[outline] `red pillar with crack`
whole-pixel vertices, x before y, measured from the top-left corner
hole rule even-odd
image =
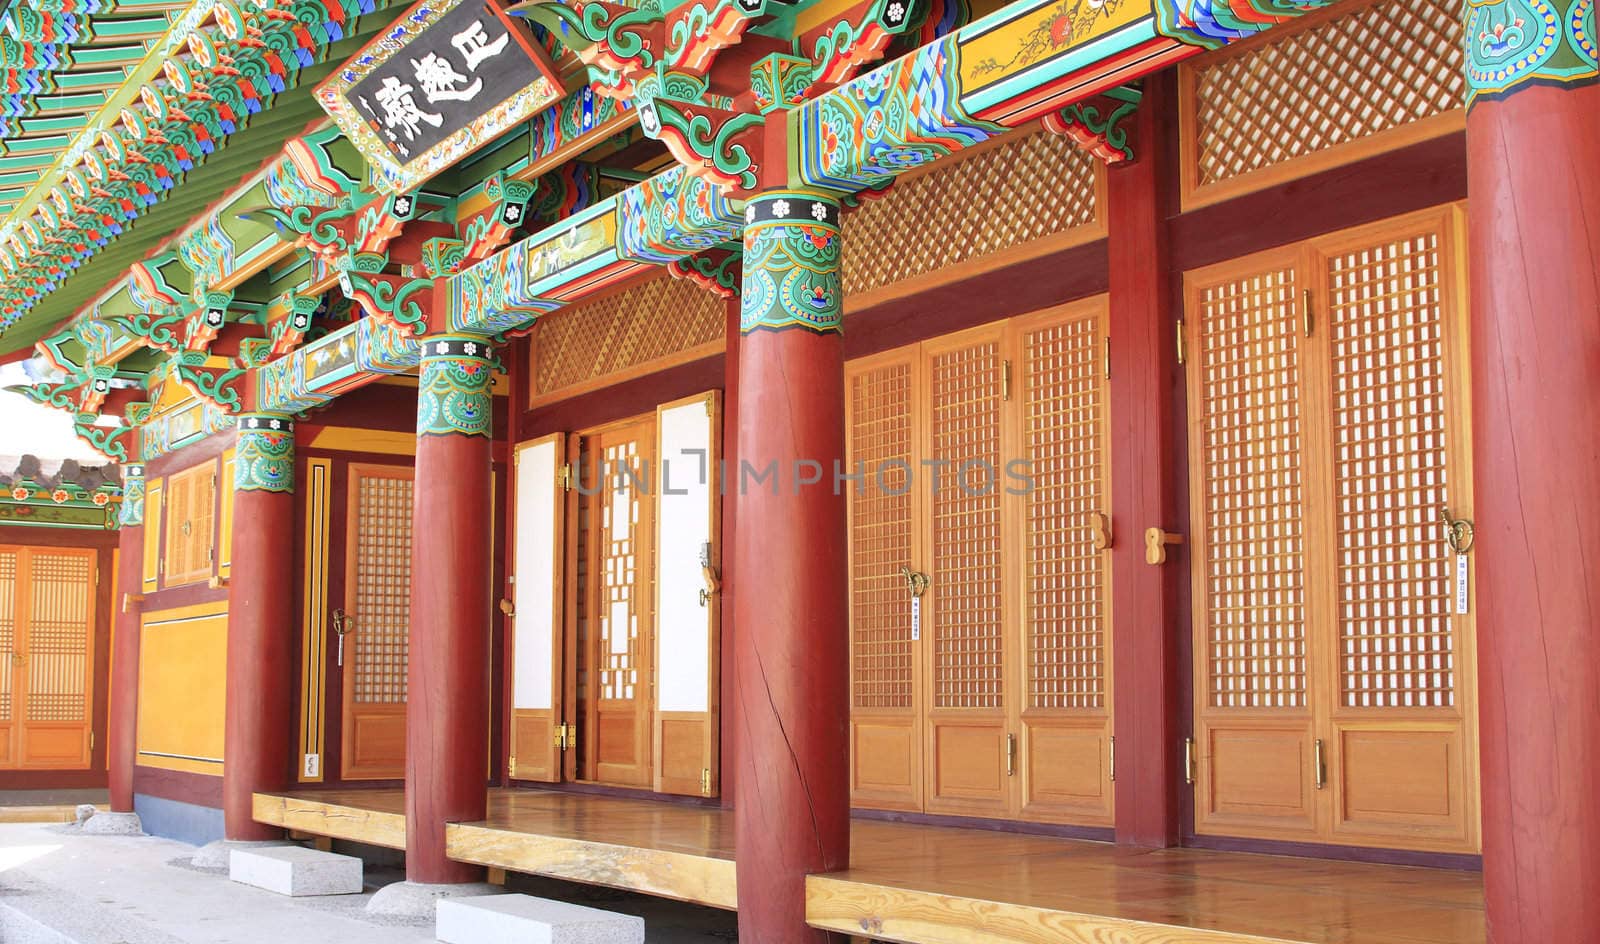
[[[294,608],[294,474],[293,419],[279,413],[241,413],[236,440],[231,572],[228,590],[227,673],[223,778],[224,833],[227,840],[263,840],[281,837],[281,829],[256,822],[252,814],[254,793],[281,791],[288,786],[292,764],[296,680],[292,655],[299,624]]]
[[[728,487],[740,489],[734,563],[745,588],[735,596],[733,750],[739,933],[743,941],[827,942],[835,936],[806,926],[805,875],[847,868],[849,855],[847,546],[844,492],[835,489],[833,475],[844,459],[839,206],[835,197],[804,191],[768,191],[749,200],[745,233],[739,372],[738,430],[739,470],[729,470]],[[776,475],[755,481],[770,468]]]
[[[1468,229],[1476,532],[1475,540],[1484,880],[1489,940],[1497,943],[1588,940],[1600,922],[1600,809],[1593,760],[1600,755],[1600,552],[1593,544],[1589,519],[1600,498],[1600,283],[1600,107],[1592,7],[1584,31],[1582,0],[1555,0],[1549,23],[1523,23],[1513,3],[1468,4]]]
[[[413,526],[411,617],[409,640],[406,765],[407,881],[426,884],[456,884],[481,880],[482,868],[448,860],[445,849],[446,823],[481,820],[486,816],[489,736],[492,562],[491,351],[485,338],[467,336],[437,336],[424,339],[419,383]]]

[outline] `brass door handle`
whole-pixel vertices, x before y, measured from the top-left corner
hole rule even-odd
[[[354,618],[348,614],[341,608],[335,608],[332,612],[332,623],[334,631],[337,635],[342,636],[349,632],[353,631]]]
[[[902,565],[899,571],[900,576],[906,581],[909,593],[913,597],[921,597],[925,592],[929,584],[929,578],[927,574],[913,570],[908,566]]]
[[[1319,738],[1314,740],[1314,778],[1315,788],[1319,790],[1326,788],[1327,778],[1327,771],[1324,750],[1324,740]]]
[[[1007,776],[1014,776],[1016,771],[1016,738],[1014,734],[1006,734],[1006,767]]]
[[[13,651],[10,653],[14,667],[26,665],[27,661],[27,655],[25,652]]]

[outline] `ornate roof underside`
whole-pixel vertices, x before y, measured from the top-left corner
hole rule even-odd
[[[9,213],[118,88],[187,5],[187,0],[16,0],[0,19],[0,217]]]

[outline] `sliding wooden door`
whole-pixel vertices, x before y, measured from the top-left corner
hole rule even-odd
[[[584,523],[584,599],[581,638],[585,720],[579,746],[584,778],[613,784],[651,787],[653,783],[652,708],[654,637],[653,588],[654,504],[651,493],[651,477],[654,466],[655,420],[654,414],[608,427],[584,438],[583,462],[577,472]]]
[[[514,460],[514,498],[516,510],[511,576],[513,604],[510,659],[512,699],[508,776],[514,779],[551,782],[562,780],[562,749],[566,739],[563,725],[562,592],[566,533],[564,525],[565,500],[559,480],[565,457],[564,436],[559,433],[518,445]]]
[[[852,797],[857,806],[1096,825],[1110,823],[1112,757],[1107,620],[1109,501],[1106,493],[1105,304],[1102,297],[882,353],[847,366],[848,464],[866,477],[849,495],[851,551]]]
[[[348,468],[344,606],[333,617],[335,633],[342,627],[343,688],[342,775],[345,779],[398,779],[404,776],[412,544],[413,468],[406,466],[351,463]]]
[[[1471,495],[1466,333],[1458,209],[1419,213],[1188,274],[1187,305],[1195,553],[1196,830],[1205,833],[1460,852],[1476,851],[1478,835],[1469,556],[1451,547],[1448,522],[1469,517]]]
[[[0,769],[83,769],[89,767],[91,750],[94,611],[97,561],[94,549],[11,546],[0,546]]]

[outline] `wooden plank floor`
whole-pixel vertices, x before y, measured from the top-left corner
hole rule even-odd
[[[808,920],[815,926],[883,940],[933,944],[1016,941],[1031,944],[1264,944],[1477,944],[1485,940],[1480,876],[1474,873],[1187,849],[1137,851],[1099,843],[997,832],[856,820],[853,824],[852,870],[808,879]],[[485,822],[449,826],[446,843],[452,858],[517,871],[634,890],[724,908],[736,906],[731,812],[667,803],[532,790],[492,790]],[[403,792],[396,790],[335,790],[255,797],[256,819],[315,834],[401,848],[404,844]]]

